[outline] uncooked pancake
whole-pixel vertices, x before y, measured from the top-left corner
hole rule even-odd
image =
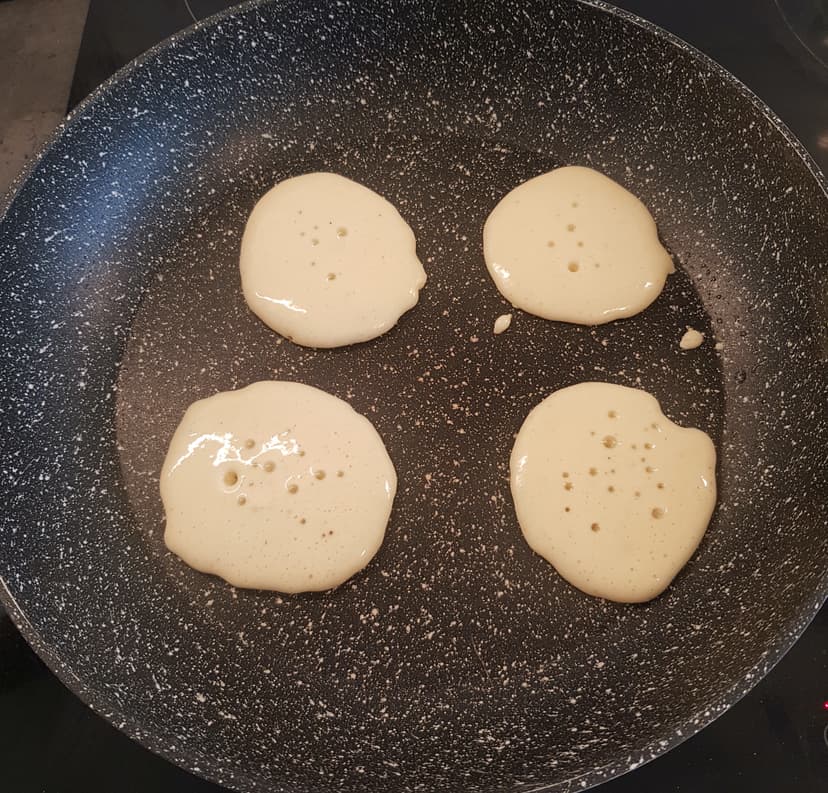
[[[483,228],[484,254],[488,270],[500,292],[516,307],[544,318],[594,326],[638,313],[652,303],[662,291],[668,274],[674,271],[672,259],[659,240],[655,222],[644,204],[620,185],[593,169],[575,166],[559,168],[524,182],[507,194],[492,211]]]
[[[265,381],[197,401],[188,408],[173,437],[161,473],[160,488],[166,516],[165,542],[170,549],[195,569],[220,576],[235,586],[293,592],[325,590],[339,585],[368,564],[382,543],[396,489],[396,474],[383,443],[372,424],[343,401],[323,391],[300,383]]]
[[[587,382],[555,391],[532,410],[519,431],[511,456],[511,487],[519,523],[529,546],[553,565],[566,580],[588,594],[622,602],[641,602],[655,597],[664,590],[695,551],[709,523],[716,500],[715,449],[708,435],[697,429],[683,428],[670,421],[662,412],[656,399],[644,391],[607,383]]]
[[[312,173],[282,181],[260,199],[248,219],[241,246],[240,267],[243,293],[251,310],[271,328],[298,344],[322,349],[366,341],[385,333],[416,303],[427,276],[416,254],[415,235],[391,203],[362,185],[333,173]]]

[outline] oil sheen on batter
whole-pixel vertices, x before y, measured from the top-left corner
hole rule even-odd
[[[655,222],[643,203],[617,183],[597,171],[584,167],[568,166],[540,175],[514,188],[497,205],[483,226],[484,254],[489,273],[503,296],[517,307],[543,318],[587,325],[597,325],[639,313],[657,298],[674,267],[670,256],[659,241]]]
[[[622,602],[642,602],[656,597],[668,586],[699,545],[712,515],[716,499],[715,448],[707,433],[676,425],[663,414],[656,399],[644,391],[607,383],[586,382],[556,391],[531,410],[517,436],[511,456],[511,487],[520,526],[530,547],[550,562],[567,581],[590,595]]]
[[[218,575],[234,586],[292,592],[327,590],[342,583],[369,563],[382,543],[396,489],[396,471],[374,426],[345,402],[321,390],[298,383],[264,381],[195,402],[187,410],[172,439],[161,474],[160,489],[166,515],[165,541],[169,549],[197,570]]]
[[[416,254],[414,233],[390,202],[360,184],[333,173],[312,173],[282,181],[260,199],[248,219],[241,246],[240,266],[243,294],[251,310],[275,331],[303,346],[330,348],[369,340],[386,332],[396,324],[402,314],[414,307],[427,276]]]

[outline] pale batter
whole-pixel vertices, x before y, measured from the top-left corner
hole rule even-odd
[[[241,246],[240,268],[243,292],[250,309],[275,331],[303,346],[329,348],[370,340],[388,331],[418,301],[419,291],[426,282],[426,274],[416,255],[414,233],[390,202],[360,184],[333,173],[312,173],[282,181],[260,199],[248,219]]]
[[[517,435],[511,457],[511,487],[520,526],[529,545],[553,565],[566,580],[588,594],[621,602],[641,602],[655,597],[665,589],[697,548],[709,523],[716,501],[715,448],[704,431],[680,427],[664,416],[656,399],[642,390],[589,381],[554,392],[531,411]]]
[[[593,169],[575,166],[558,168],[521,184],[506,195],[489,215],[483,230],[484,254],[489,272],[501,294],[515,306],[543,318],[594,326],[639,313],[657,298],[674,267],[669,254],[660,243],[655,222],[644,204],[620,185]]]
[[[511,326],[512,318],[512,314],[509,313],[498,316],[494,322],[493,331],[494,335],[499,335],[505,332]]]
[[[700,346],[704,340],[704,334],[687,325],[686,331],[682,336],[679,343],[680,348],[684,350],[694,349]]]
[[[160,487],[167,521],[164,541],[170,549],[195,569],[220,576],[235,586],[291,592],[325,590],[339,585],[368,564],[382,543],[396,489],[396,474],[383,443],[372,424],[343,401],[318,389],[297,383],[265,381],[198,401],[190,405],[173,437],[161,472]]]

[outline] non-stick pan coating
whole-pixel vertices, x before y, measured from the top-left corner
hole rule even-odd
[[[130,67],[79,108],[23,182],[0,224],[2,327],[3,510],[0,565],[5,605],[35,648],[82,698],[141,742],[194,771],[246,791],[436,791],[577,790],[637,766],[697,731],[753,685],[798,636],[827,593],[825,287],[828,216],[825,182],[783,126],[738,83],[686,46],[627,15],[579,3],[277,3],[249,7],[170,41]],[[336,592],[302,597],[236,590],[188,568],[164,550],[157,476],[171,432],[192,400],[265,378],[299,379],[345,398],[374,421],[397,467],[400,486],[386,542],[370,567]],[[567,585],[521,539],[509,491],[507,461],[514,434],[530,408],[554,389],[592,378],[641,387],[654,393],[671,419],[709,431],[719,449],[719,506],[702,547],[665,595],[644,606],[592,600]],[[430,279],[417,306],[387,335],[357,347],[317,352],[283,342],[247,311],[239,288],[237,257],[243,222],[257,197],[281,178],[326,169],[361,181],[393,201],[413,229]],[[659,300],[640,316],[593,329],[548,322],[517,312],[511,330],[495,338],[491,323],[508,309],[486,274],[481,251],[481,223],[501,196],[520,181],[561,164],[593,165],[628,187],[650,207],[679,268]],[[708,334],[700,350],[680,352],[677,341],[688,323]]]

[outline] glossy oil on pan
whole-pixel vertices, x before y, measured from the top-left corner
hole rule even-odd
[[[826,264],[828,213],[825,182],[801,146],[743,86],[689,47],[647,24],[601,5],[576,3],[284,2],[246,5],[167,42],[124,70],[77,109],[17,186],[0,223],[3,514],[0,532],[2,600],[27,638],[67,685],[99,712],[143,744],[193,771],[243,791],[575,791],[636,767],[693,734],[740,697],[777,661],[826,597]],[[186,567],[165,550],[157,479],[167,443],[187,404],[209,394],[268,378],[301,380],[341,396],[374,421],[398,469],[399,489],[386,541],[372,564],[337,592],[290,597],[232,588]],[[518,531],[508,485],[508,458],[514,434],[533,405],[556,389],[590,378],[651,390],[672,420],[707,430],[719,448],[719,507],[698,553],[664,595],[647,605],[622,605],[584,597],[530,551]],[[245,218],[259,195],[284,177],[325,169],[356,179],[388,198],[413,228],[429,279],[418,304],[388,335],[353,347],[318,352],[282,342],[247,310],[239,288],[238,251]],[[491,323],[508,308],[485,273],[480,227],[499,198],[521,181],[564,163],[594,166],[626,186],[649,206],[678,267],[660,298],[641,315],[594,329],[549,322],[517,312],[508,332],[494,337]],[[687,324],[708,334],[701,349],[684,353],[677,343]]]

